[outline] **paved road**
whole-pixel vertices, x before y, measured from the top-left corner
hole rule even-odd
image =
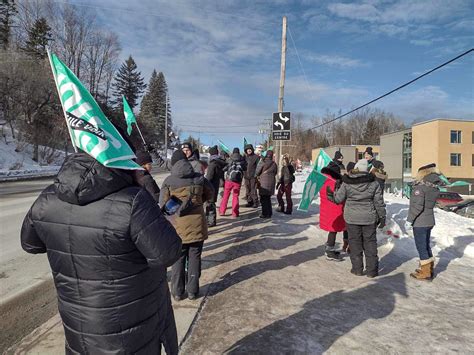
[[[46,255],[34,255],[26,254],[21,248],[19,237],[23,219],[32,204],[42,190],[52,182],[52,178],[45,178],[45,179],[15,182],[8,182],[0,183],[0,298],[0,302],[37,283],[50,278],[50,271]],[[160,186],[167,173],[159,173],[154,176]]]

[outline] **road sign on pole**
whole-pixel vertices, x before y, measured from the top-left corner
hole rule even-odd
[[[291,140],[291,116],[290,112],[277,112],[273,114],[272,127],[272,139],[274,140],[287,141]]]

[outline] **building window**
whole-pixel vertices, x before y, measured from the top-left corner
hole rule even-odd
[[[472,144],[474,144],[474,130],[472,133]]]
[[[453,143],[460,144],[461,142],[461,131],[457,130],[451,130],[450,138],[450,142]]]
[[[461,166],[461,154],[459,153],[451,153],[450,156],[450,165],[453,166]]]
[[[472,165],[474,168],[474,154],[472,154]]]
[[[364,158],[364,153],[360,152],[357,154],[357,159],[360,160]]]

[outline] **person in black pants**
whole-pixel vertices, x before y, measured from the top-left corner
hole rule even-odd
[[[259,189],[260,201],[262,208],[262,213],[259,218],[271,218],[272,214],[271,197],[275,193],[276,179],[276,175],[278,171],[278,166],[273,160],[273,150],[268,150],[264,159],[260,161],[257,167],[256,174],[259,181]]]
[[[327,195],[329,200],[339,204],[345,202],[344,211],[344,218],[349,236],[350,255],[352,266],[351,273],[358,276],[362,276],[364,272],[363,254],[365,254],[366,268],[365,274],[370,278],[378,276],[378,261],[376,231],[377,226],[382,229],[385,225],[386,213],[385,206],[380,186],[375,180],[374,176],[367,172],[367,160],[361,159],[357,163],[352,171],[348,174],[342,177],[342,185],[333,193],[328,185],[327,190]]]

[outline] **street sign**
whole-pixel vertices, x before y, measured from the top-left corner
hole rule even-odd
[[[290,112],[277,112],[273,114],[272,127],[272,140],[284,140],[286,141],[291,140],[291,116]]]

